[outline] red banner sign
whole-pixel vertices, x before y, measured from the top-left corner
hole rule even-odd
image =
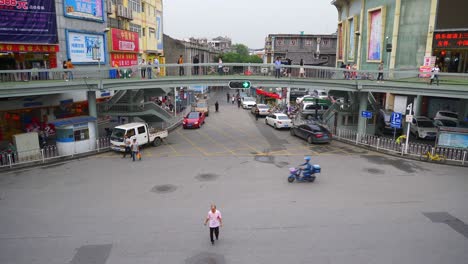
[[[139,38],[138,33],[134,32],[128,31],[112,28],[111,30],[112,46],[112,51],[131,52],[139,52]]]
[[[111,53],[111,65],[115,67],[122,67],[133,66],[138,64],[138,59],[137,54],[131,53]]]
[[[438,33],[434,33],[434,47],[437,48],[467,48],[468,46],[468,32],[442,32]]]
[[[57,45],[45,45],[25,44],[1,44],[0,42],[0,52],[32,52],[39,53],[58,52],[59,50],[59,46]]]

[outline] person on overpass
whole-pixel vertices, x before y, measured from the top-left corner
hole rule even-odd
[[[227,96],[227,103],[231,102],[230,101],[230,95],[228,91]]]
[[[215,103],[215,111],[218,112],[219,108],[219,104],[217,100]]]

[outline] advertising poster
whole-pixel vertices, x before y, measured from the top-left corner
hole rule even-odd
[[[355,43],[354,32],[355,25],[354,24],[354,19],[350,19],[349,22],[349,34],[348,32],[349,39],[348,48],[349,46],[348,53],[348,60],[354,60]]]
[[[97,64],[99,61],[94,60],[92,55],[93,47],[100,47],[100,54],[106,54],[105,47],[104,38],[104,34],[92,33],[83,33],[79,32],[67,31],[67,52],[68,56],[72,61],[72,63],[80,64]],[[105,56],[101,56],[101,63],[105,64],[107,62],[105,61],[106,57]]]
[[[137,54],[133,53],[110,53],[112,64],[115,67],[125,67],[138,65],[138,59]]]
[[[64,0],[64,12],[65,16],[75,18],[89,20],[104,21],[103,10],[103,0]]]
[[[370,17],[370,28],[368,44],[368,60],[375,61],[379,61],[383,58],[381,57],[382,43],[382,14],[381,10],[376,10],[369,13]]]
[[[468,134],[464,133],[454,133],[442,132],[439,134],[437,146],[442,146],[456,148],[461,148],[468,149]]]
[[[112,43],[112,51],[125,52],[139,52],[139,38],[138,33],[129,31],[113,28],[111,29]]]
[[[45,0],[0,0],[0,41],[4,42],[21,43],[31,43],[54,44],[58,43],[55,5],[55,1]]]
[[[157,43],[157,50],[163,50],[163,39],[162,18],[162,14],[159,12],[158,11],[156,18],[157,29],[156,33]]]

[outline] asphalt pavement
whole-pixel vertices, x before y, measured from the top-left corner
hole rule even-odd
[[[247,111],[226,103],[226,91],[212,92],[211,101],[219,100],[220,113],[212,112],[201,129],[186,130],[179,128],[172,132],[162,146],[143,148],[143,160],[135,162],[111,152],[64,163],[0,174],[0,264],[58,263],[131,264],[146,263],[237,263],[425,263],[468,263],[468,206],[468,169],[401,159],[337,142],[325,145],[309,145],[305,141],[290,136],[287,130],[276,130],[265,125],[263,118],[258,121]],[[302,162],[302,155],[311,155],[313,163],[322,165],[322,172],[314,183],[287,183],[288,169]],[[224,218],[219,241],[211,246],[208,230],[203,223],[211,203],[216,203]]]

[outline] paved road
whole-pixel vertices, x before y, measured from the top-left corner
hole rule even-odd
[[[221,112],[210,116],[201,130],[176,130],[162,147],[145,149],[143,161],[133,162],[113,153],[33,169],[0,174],[0,264],[58,263],[132,264],[145,263],[342,263],[468,263],[468,206],[468,169],[399,159],[334,142],[329,145],[309,146],[299,139],[290,137],[288,131],[277,131],[265,126],[262,119],[256,122],[247,111],[225,104],[225,95],[220,93]],[[302,162],[302,154],[312,154],[314,163],[322,165],[323,172],[315,183],[286,183],[288,168]],[[210,245],[207,229],[202,223],[212,201],[216,203],[223,214],[225,225],[215,246]]]

